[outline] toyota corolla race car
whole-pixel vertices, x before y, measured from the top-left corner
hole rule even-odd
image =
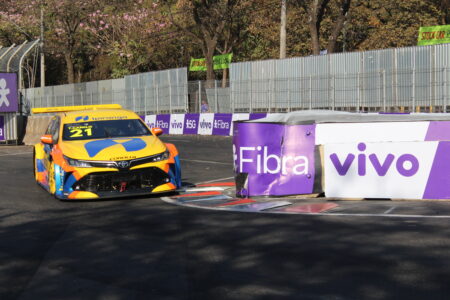
[[[175,145],[163,143],[157,136],[161,134],[162,130],[158,128],[148,128],[138,115],[133,112],[122,109],[120,105],[94,105],[92,106],[41,108],[33,109],[33,113],[57,113],[51,120],[45,134],[40,138],[40,142],[34,146],[34,171],[36,181],[50,193],[59,199],[90,199],[115,197],[141,194],[160,193],[173,191],[181,187],[181,171],[178,153]]]

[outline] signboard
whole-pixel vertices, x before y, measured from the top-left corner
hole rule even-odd
[[[420,27],[419,31],[418,44],[419,46],[430,45],[449,43],[450,43],[450,25],[443,25],[441,26]]]
[[[449,181],[450,169],[450,163],[447,158],[450,148],[450,142],[402,142],[376,143],[361,142],[357,143],[335,144],[324,144],[325,196],[330,197],[357,198],[390,198],[413,199],[450,199],[450,186],[443,181]],[[434,180],[443,184],[433,184]]]
[[[19,107],[18,92],[17,85],[18,87],[17,74],[15,73],[0,73],[0,112],[17,112]]]
[[[172,114],[170,118],[170,124],[169,133],[172,134],[183,134],[183,132],[185,116],[184,114]]]
[[[290,125],[263,123],[235,123],[233,143],[235,170],[237,177],[244,177],[242,186],[237,186],[237,194],[243,196],[273,195],[306,194],[313,193],[315,176],[315,158],[314,154],[315,144],[315,125]]]
[[[225,69],[229,68],[229,64],[231,63],[233,54],[229,53],[230,54],[225,54],[221,55],[213,56],[213,66],[214,70],[218,70]],[[197,59],[191,58],[190,67],[189,66],[189,71],[205,71],[207,70],[206,63],[206,59],[204,58]]]
[[[5,139],[5,131],[4,120],[4,116],[0,116],[0,141],[4,141]]]

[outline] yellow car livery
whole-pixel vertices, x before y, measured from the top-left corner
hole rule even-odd
[[[36,181],[58,199],[86,199],[105,198],[141,194],[169,192],[181,187],[181,172],[178,151],[174,145],[163,143],[157,136],[161,134],[162,130],[158,128],[149,129],[135,112],[121,109],[120,105],[92,105],[94,106],[41,108],[33,109],[33,113],[57,113],[51,120],[45,134],[41,138],[41,142],[34,146],[34,171]]]

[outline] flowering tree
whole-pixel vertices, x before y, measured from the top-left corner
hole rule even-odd
[[[97,10],[89,14],[87,21],[80,24],[82,28],[89,32],[95,41],[95,43],[91,45],[103,54],[108,55],[112,60],[112,77],[120,77],[140,70],[140,68],[148,64],[150,54],[148,50],[152,42],[153,35],[162,31],[167,27],[168,23],[158,9],[158,3],[151,1],[137,0],[135,1],[127,1],[120,6],[116,5],[105,6],[102,10]]]

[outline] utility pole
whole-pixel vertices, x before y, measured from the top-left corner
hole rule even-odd
[[[41,0],[40,7],[40,85],[41,87],[45,87],[45,65],[44,44],[44,0]]]
[[[281,0],[281,13],[280,32],[280,59],[284,59],[286,56],[286,1],[288,0]]]

